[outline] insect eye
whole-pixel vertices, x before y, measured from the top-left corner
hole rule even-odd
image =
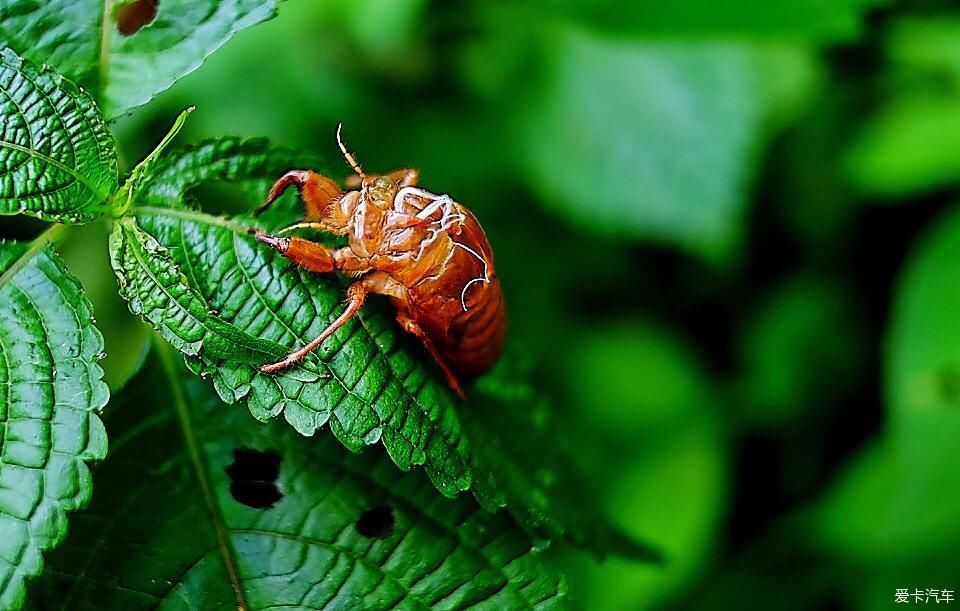
[[[391,189],[395,187],[395,183],[393,179],[387,176],[379,176],[374,182],[374,187],[381,189],[387,190]]]

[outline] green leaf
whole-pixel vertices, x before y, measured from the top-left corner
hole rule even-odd
[[[475,486],[475,494],[484,506],[506,508],[537,535],[548,538],[564,535],[572,543],[601,554],[612,553],[638,560],[658,563],[663,560],[661,552],[652,546],[639,542],[610,527],[593,493],[581,476],[578,467],[569,457],[578,453],[578,449],[554,419],[554,407],[517,371],[521,369],[511,355],[506,355],[491,373],[479,379],[471,394],[471,400],[459,413],[465,436],[473,442],[475,474],[486,479]]]
[[[157,15],[151,23],[132,36],[110,35],[110,53],[104,58],[109,62],[101,95],[110,117],[148,102],[158,93],[170,87],[179,79],[199,67],[205,58],[227,42],[238,32],[275,16],[277,0],[164,0],[158,4]],[[145,79],[143,74],[150,74],[151,78]]]
[[[135,196],[140,205],[163,207],[183,207],[185,199],[191,195],[191,190],[204,183],[215,181],[227,181],[240,187],[244,194],[251,200],[261,200],[274,180],[286,170],[294,166],[309,167],[322,173],[328,173],[329,164],[323,160],[288,148],[271,146],[266,139],[226,137],[202,142],[192,147],[181,149],[157,160],[157,164],[144,180],[142,187]]]
[[[240,218],[228,220],[182,207],[182,200],[203,182],[218,180],[259,186],[255,195],[262,198],[267,182],[291,166],[312,167],[294,159],[291,150],[270,148],[265,142],[228,139],[204,143],[164,159],[139,193],[133,213],[137,217],[117,224],[112,245],[115,269],[132,310],[148,319],[187,359],[192,370],[211,379],[220,397],[228,403],[244,401],[254,416],[264,422],[281,414],[299,433],[310,436],[325,425],[351,451],[381,442],[400,470],[423,466],[435,486],[448,497],[469,489],[487,510],[510,509],[534,535],[550,539],[565,535],[575,542],[604,552],[614,548],[646,559],[654,555],[645,548],[632,545],[582,503],[566,514],[554,505],[556,491],[572,485],[563,466],[552,468],[557,481],[549,488],[519,474],[515,448],[490,424],[503,418],[498,412],[530,409],[533,402],[505,402],[480,389],[463,411],[490,415],[487,423],[481,415],[463,424],[456,403],[440,377],[416,350],[416,342],[401,332],[376,300],[299,367],[274,375],[260,373],[258,365],[278,358],[255,355],[243,342],[260,341],[263,345],[284,347],[282,353],[315,337],[341,310],[345,283],[335,275],[311,275],[251,238],[252,220]],[[510,437],[519,446],[546,448],[555,442],[547,430],[516,418]],[[291,213],[280,205],[269,214],[288,220]],[[233,349],[229,333],[242,341]],[[549,453],[541,450],[523,460]],[[474,454],[470,446],[486,448]]]
[[[109,396],[98,362],[104,343],[93,323],[91,309],[76,280],[69,274],[61,261],[46,244],[46,235],[31,245],[0,241],[0,559],[0,609],[17,609],[23,600],[26,580],[40,573],[43,564],[42,553],[58,545],[68,529],[66,513],[84,507],[91,496],[92,484],[87,462],[104,457],[107,443],[103,426],[96,412],[104,406]]]
[[[956,283],[955,262],[960,255],[960,211],[955,206],[951,213],[940,218],[930,233],[921,240],[909,259],[898,286],[888,335],[886,393],[888,407],[896,421],[907,415],[922,412],[954,412],[960,399],[960,319],[956,316],[960,303],[960,283]]]
[[[97,60],[101,35],[100,25],[105,0],[8,0],[0,4],[0,40],[25,57],[39,64],[52,65],[59,72],[78,84],[90,88],[95,87],[97,80]]]
[[[117,159],[114,141],[91,97],[58,74],[46,68],[39,69],[7,48],[0,51],[0,90],[4,94],[0,104],[0,214],[23,214],[68,223],[87,222],[101,215],[118,183]]]
[[[769,430],[783,429],[792,430],[804,420],[829,408],[848,394],[864,363],[864,332],[852,298],[843,287],[817,276],[804,274],[791,278],[765,297],[745,321],[737,346],[741,372],[736,384],[736,412],[744,425]],[[817,426],[821,426],[822,418],[817,416]]]
[[[956,184],[960,176],[960,163],[957,158],[955,144],[960,134],[960,96],[957,91],[960,86],[960,20],[954,17],[901,19],[893,22],[887,32],[884,50],[890,61],[883,80],[892,82],[891,95],[858,129],[845,151],[844,168],[850,181],[864,193],[881,198],[899,198]]]
[[[900,18],[889,28],[886,38],[885,53],[895,65],[934,75],[947,77],[957,84],[960,79],[960,19],[950,13],[933,17]]]
[[[737,249],[757,160],[774,127],[794,115],[813,81],[814,66],[807,53],[791,48],[729,43],[626,42],[605,39],[571,28],[554,28],[544,38],[540,54],[546,65],[544,79],[516,119],[521,168],[544,202],[579,228],[612,236],[676,244],[711,258],[724,258]]]
[[[123,218],[116,222],[110,240],[111,262],[119,281],[121,294],[128,302],[132,311],[153,324],[164,338],[187,356],[200,356],[202,349],[204,358],[227,360],[238,363],[261,363],[267,360],[281,358],[286,352],[282,345],[261,340],[241,332],[215,315],[201,296],[190,286],[167,250],[151,236],[138,227],[135,218]]]
[[[487,514],[468,498],[451,501],[436,493],[421,473],[400,475],[380,451],[349,455],[330,438],[306,439],[279,425],[261,425],[219,402],[205,386],[178,373],[169,354],[160,353],[118,397],[106,423],[115,441],[109,458],[96,475],[103,489],[65,543],[50,560],[51,569],[31,592],[38,604],[73,609],[235,608],[452,609],[545,609],[566,607],[565,582],[549,554],[537,550],[508,516]]]
[[[697,582],[712,562],[731,499],[731,455],[722,414],[723,400],[693,344],[669,331],[662,322],[624,319],[614,322],[592,321],[565,337],[566,350],[560,355],[557,392],[563,392],[569,408],[566,418],[579,435],[577,451],[600,481],[595,481],[596,501],[636,536],[654,536],[667,561],[656,569],[612,557],[601,564],[584,562],[582,595],[596,609],[662,609]]]
[[[0,5],[0,39],[22,54],[39,63],[48,63],[79,84],[96,91],[108,117],[112,118],[147,102],[201,65],[205,58],[231,39],[237,32],[273,17],[276,12],[276,0],[164,0],[158,3],[155,17],[141,29],[130,35],[122,35],[117,28],[117,3],[106,0],[10,0]]]
[[[960,178],[960,162],[956,153],[955,144],[960,136],[960,97],[952,94],[922,92],[903,95],[885,105],[860,127],[844,153],[844,168],[851,182],[862,192],[882,198],[898,198],[955,184]]]
[[[956,208],[940,219],[912,253],[899,282],[888,332],[886,355],[885,397],[888,411],[885,435],[866,449],[841,475],[816,509],[814,517],[821,538],[832,551],[868,564],[907,560],[946,549],[960,540],[960,443],[960,319],[956,316],[960,303],[960,288],[956,276],[956,262],[960,254],[960,209]]]
[[[182,128],[188,116],[194,111],[196,107],[190,106],[180,113],[167,133],[148,155],[132,169],[121,187],[116,197],[118,201],[116,215],[122,215],[127,211],[132,202],[134,194],[140,191],[143,180],[153,171],[161,156],[164,151],[176,137]]]

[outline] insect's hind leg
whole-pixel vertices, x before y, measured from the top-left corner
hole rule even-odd
[[[272,186],[264,203],[253,212],[254,216],[261,214],[290,186],[297,186],[305,206],[305,219],[322,218],[326,209],[341,193],[340,188],[332,179],[309,170],[290,170],[280,177]]]
[[[355,282],[349,286],[346,293],[347,297],[345,310],[333,321],[313,340],[301,348],[291,353],[280,361],[262,366],[260,370],[265,373],[276,373],[295,365],[317,348],[359,312],[363,305],[368,292],[379,294],[395,294],[398,287],[394,281],[382,272],[374,272]]]
[[[466,396],[457,377],[437,348],[425,330],[416,323],[403,308],[399,308],[396,319],[397,321],[404,330],[419,339],[443,372],[446,378],[447,383],[451,390],[461,399],[465,400]]]
[[[301,348],[289,354],[281,361],[261,366],[260,371],[267,373],[277,373],[297,364],[310,353],[319,347],[325,340],[331,336],[359,312],[366,298],[367,291],[362,280],[352,284],[347,290],[347,304],[345,310],[333,321],[313,340]]]

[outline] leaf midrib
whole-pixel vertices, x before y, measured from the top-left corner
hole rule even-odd
[[[74,169],[59,161],[49,156],[34,149],[12,142],[4,140],[0,140],[0,147],[6,147],[23,153],[41,160],[57,168],[66,173],[83,186],[102,201],[108,200],[109,196],[88,182],[87,179]]]
[[[109,71],[109,63],[111,32],[110,20],[112,4],[112,0],[103,0],[99,57],[98,76],[98,91],[102,101],[105,96]]]
[[[244,591],[240,582],[233,551],[230,545],[221,514],[215,502],[207,476],[207,469],[199,450],[186,401],[185,394],[180,378],[177,374],[170,346],[154,332],[153,339],[153,347],[157,352],[173,396],[174,404],[191,461],[215,531],[218,546],[228,574],[238,607],[238,611],[245,611],[249,608],[245,599]]]
[[[152,284],[158,287],[171,303],[175,305],[180,311],[189,316],[196,319],[196,316],[173,295],[168,287],[160,280],[144,258],[141,252],[141,248],[130,246],[130,251],[142,270],[147,274]],[[130,218],[131,224],[137,229],[141,229],[136,224],[135,218]],[[134,242],[135,246],[142,246],[141,244]],[[126,231],[121,226],[120,231]],[[206,324],[203,329],[207,330]]]
[[[136,210],[150,214],[188,220],[195,223],[222,227],[231,231],[238,235],[247,235],[254,227],[239,224],[221,217],[217,217],[201,212],[195,211],[153,207],[137,207]],[[344,392],[363,404],[368,405],[368,401],[356,393],[355,389],[348,385],[329,364],[321,360],[320,364],[326,369],[330,378],[336,381]],[[296,339],[304,341],[301,337],[281,321],[269,307],[265,309],[287,328]],[[335,410],[331,410],[330,416],[339,419]],[[161,286],[156,277],[151,274],[155,284]],[[381,427],[387,425],[384,421],[379,419],[379,413],[378,418]],[[362,316],[355,317],[363,324]],[[426,409],[420,406],[422,411],[426,414]],[[166,294],[172,298],[167,291],[163,289]],[[368,330],[368,336],[372,337]],[[306,364],[300,365],[306,367]]]

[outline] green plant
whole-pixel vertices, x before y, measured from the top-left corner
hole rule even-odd
[[[31,578],[40,575],[30,595],[35,603],[77,608],[179,605],[194,608],[256,608],[273,604],[428,607],[530,608],[555,606],[566,597],[566,580],[553,562],[551,542],[656,561],[656,551],[623,535],[590,505],[543,399],[510,357],[475,385],[468,404],[460,404],[381,312],[364,315],[333,339],[329,351],[277,376],[261,374],[256,366],[283,355],[286,347],[314,336],[340,308],[341,281],[300,271],[250,237],[252,227],[275,228],[291,221],[297,207],[291,195],[261,220],[245,215],[219,216],[191,205],[196,192],[209,182],[229,182],[253,204],[277,175],[293,165],[325,171],[336,163],[258,141],[225,137],[166,151],[190,111],[179,116],[166,138],[121,180],[116,143],[106,121],[150,100],[238,31],[273,15],[274,3],[248,0],[177,1],[179,17],[125,37],[114,32],[117,10],[110,3],[14,1],[0,6],[0,32],[9,47],[0,56],[0,214],[29,215],[53,224],[32,241],[0,243],[0,423],[5,437],[0,465],[0,609],[21,607]],[[104,344],[83,291],[56,253],[75,225],[93,221],[110,224],[109,258],[129,309],[155,329],[152,353],[109,405],[99,363]],[[70,515],[87,504],[95,487],[93,505],[72,520],[71,535],[62,546]],[[224,404],[244,403],[254,418]],[[278,511],[262,515],[263,503],[276,504]],[[91,476],[89,462],[107,459]],[[281,417],[290,425],[264,424]]]

